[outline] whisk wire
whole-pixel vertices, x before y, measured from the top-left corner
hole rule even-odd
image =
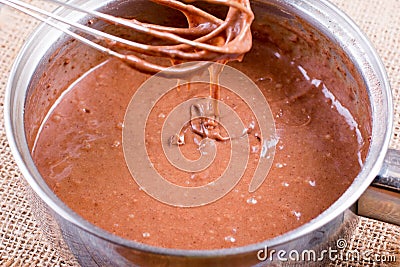
[[[183,13],[188,18],[189,28],[177,28],[140,22],[137,20],[118,17],[92,10],[86,10],[75,5],[57,0],[41,0],[57,4],[62,7],[87,14],[111,24],[128,28],[140,33],[146,34],[169,42],[169,45],[150,45],[122,38],[84,25],[44,10],[20,0],[0,0],[0,2],[29,15],[61,31],[98,50],[123,60],[132,66],[142,71],[153,73],[166,70],[166,67],[152,63],[135,54],[120,53],[116,48],[120,48],[140,54],[149,56],[192,61],[197,60],[212,61],[238,58],[249,50],[251,46],[250,24],[254,17],[250,7],[249,0],[202,0],[209,3],[229,6],[225,21],[220,19],[195,6],[186,4],[176,0],[153,0],[153,2],[173,8]],[[89,35],[105,43],[104,45],[89,39],[65,27],[66,25],[75,30]],[[195,67],[191,66],[189,70],[173,70],[172,76],[189,71],[194,71]],[[194,36],[193,40],[183,37],[188,34]],[[223,39],[217,45],[211,42],[219,39]],[[205,66],[205,62],[198,67]],[[239,25],[240,31],[236,30]]]

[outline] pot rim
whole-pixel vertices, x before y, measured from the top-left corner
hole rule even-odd
[[[372,135],[370,148],[363,167],[351,185],[341,197],[326,210],[315,218],[297,228],[282,235],[260,242],[235,248],[204,250],[191,250],[164,248],[144,244],[114,235],[86,221],[65,205],[50,189],[41,177],[32,160],[24,135],[23,114],[24,101],[14,99],[18,77],[21,75],[21,69],[26,65],[20,63],[25,61],[37,35],[41,34],[47,26],[42,23],[33,33],[23,47],[15,61],[11,71],[6,89],[4,110],[5,126],[8,141],[16,162],[24,177],[35,192],[53,211],[66,220],[89,233],[109,242],[145,252],[174,256],[199,257],[225,256],[246,253],[282,244],[299,238],[325,225],[340,215],[354,203],[367,188],[379,172],[389,145],[393,123],[393,112],[392,97],[387,75],[384,67],[376,51],[371,43],[354,22],[345,14],[327,0],[316,1],[312,0],[272,0],[271,2],[278,4],[292,10],[297,10],[308,23],[324,23],[329,25],[324,29],[333,35],[334,41],[338,42],[345,51],[348,56],[353,58],[359,64],[358,68],[365,80],[371,104],[372,114]],[[87,5],[95,1],[72,0],[71,3]],[[353,38],[355,45],[343,45],[344,40],[349,37]],[[60,14],[66,14],[65,8],[58,8],[56,12]],[[111,1],[104,0],[102,6],[106,3]],[[261,0],[256,0],[260,2],[269,2]],[[361,65],[367,63],[367,67]],[[24,88],[25,93],[28,88]]]

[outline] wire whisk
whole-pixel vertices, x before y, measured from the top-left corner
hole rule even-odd
[[[250,27],[254,17],[249,0],[188,0],[184,1],[170,0],[150,0],[156,3],[179,11],[186,17],[188,26],[183,28],[166,26],[141,22],[135,19],[118,17],[92,10],[86,10],[69,2],[64,2],[57,0],[43,0],[66,8],[84,13],[110,24],[144,34],[166,42],[166,45],[143,43],[137,40],[129,40],[67,19],[51,12],[46,11],[20,0],[0,0],[1,3],[16,9],[48,24],[60,30],[78,40],[113,57],[119,58],[134,68],[140,71],[153,74],[161,71],[170,76],[178,77],[189,73],[212,62],[225,62],[233,60],[241,60],[244,54],[249,51],[252,45],[252,39]],[[201,1],[229,7],[225,19],[219,18],[190,3]],[[188,61],[204,61],[181,68],[167,68],[177,63]],[[149,57],[163,58],[170,59],[171,65],[160,64],[150,61]],[[92,36],[95,40],[84,37],[82,33]]]

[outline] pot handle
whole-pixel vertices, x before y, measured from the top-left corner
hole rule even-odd
[[[395,224],[400,225],[400,150],[388,149],[383,165],[379,174],[374,180],[371,185],[360,198],[357,205],[358,214],[367,217]]]

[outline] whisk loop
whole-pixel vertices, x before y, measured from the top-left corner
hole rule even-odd
[[[187,75],[201,68],[209,65],[211,61],[218,62],[225,62],[233,60],[241,60],[244,54],[250,50],[252,43],[250,26],[254,18],[250,5],[249,0],[189,0],[185,1],[169,0],[151,0],[156,3],[179,11],[186,16],[188,26],[184,28],[166,26],[141,22],[135,19],[118,17],[92,10],[85,10],[78,6],[57,0],[43,0],[60,6],[87,14],[110,24],[126,28],[139,33],[154,37],[167,43],[163,45],[155,45],[127,39],[116,36],[67,19],[53,13],[44,10],[20,0],[0,0],[4,4],[23,12],[52,26],[80,41],[98,50],[120,59],[134,68],[147,73],[156,73],[162,71],[165,76],[178,77]],[[217,17],[191,4],[199,1],[225,6],[229,8],[224,20]],[[200,63],[186,65],[181,68],[167,68],[178,62],[186,62],[188,61],[204,61]],[[162,65],[150,61],[152,57],[170,59],[171,65]],[[99,41],[93,41],[78,33],[83,33],[94,37]],[[70,26],[68,30],[62,24]]]

